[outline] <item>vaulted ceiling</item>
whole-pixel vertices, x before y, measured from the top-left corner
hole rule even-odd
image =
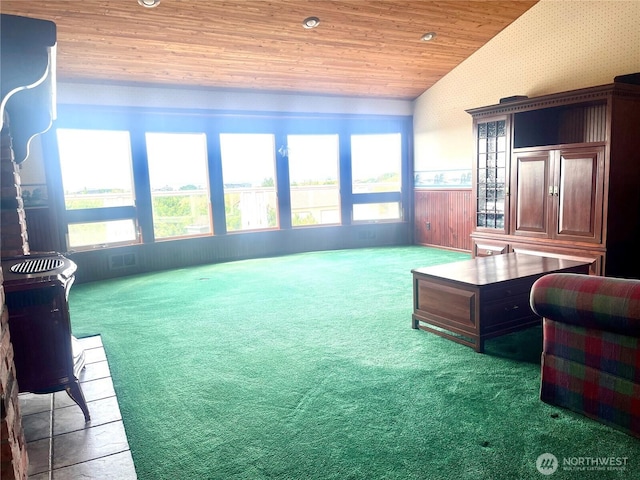
[[[135,0],[58,0],[44,1],[2,0],[0,7],[2,13],[52,20],[57,26],[57,76],[60,81],[172,86],[408,99],[414,99],[481,47],[535,4],[537,0],[498,1],[364,0],[162,0],[156,8],[144,8]],[[321,20],[315,29],[303,29],[302,21],[311,15]],[[427,43],[420,38],[427,32],[435,32],[435,38]]]

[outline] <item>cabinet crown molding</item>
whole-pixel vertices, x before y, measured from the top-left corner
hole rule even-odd
[[[464,110],[475,118],[499,114],[505,114],[572,104],[575,103],[583,103],[603,101],[612,96],[623,97],[637,97],[640,93],[640,85],[627,84],[623,83],[613,83],[609,84],[540,96],[511,102],[480,107]]]

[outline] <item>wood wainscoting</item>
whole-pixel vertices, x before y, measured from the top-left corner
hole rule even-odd
[[[411,245],[412,224],[408,222],[377,223],[342,226],[305,227],[277,230],[278,229],[218,235],[207,235],[143,244],[68,252],[64,255],[77,264],[76,283],[80,283],[142,273],[207,264],[314,251]]]
[[[25,211],[29,246],[32,253],[39,252],[61,252],[66,250],[65,246],[61,244],[61,240],[58,236],[55,223],[55,217],[52,209],[45,207],[40,208],[26,208]]]
[[[415,213],[415,233],[414,240],[416,244],[434,246],[470,252],[472,247],[470,235],[474,224],[472,216],[472,189],[468,189],[416,189],[414,209]]]

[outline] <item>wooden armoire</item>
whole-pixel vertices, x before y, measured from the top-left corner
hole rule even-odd
[[[505,100],[500,104],[467,110],[472,115],[475,147],[475,158],[473,171],[474,227],[471,235],[473,257],[513,252],[577,259],[588,259],[591,263],[590,274],[636,278],[640,278],[640,264],[638,248],[640,244],[640,87],[637,83],[638,75],[631,75],[610,84],[532,98],[520,97]]]

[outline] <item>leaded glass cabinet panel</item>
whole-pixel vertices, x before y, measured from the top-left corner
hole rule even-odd
[[[496,233],[505,232],[507,227],[505,214],[508,210],[507,200],[508,196],[508,187],[507,183],[508,175],[508,129],[506,117],[478,122],[476,128],[477,151],[475,168],[477,177],[476,216],[476,227],[496,231]]]

